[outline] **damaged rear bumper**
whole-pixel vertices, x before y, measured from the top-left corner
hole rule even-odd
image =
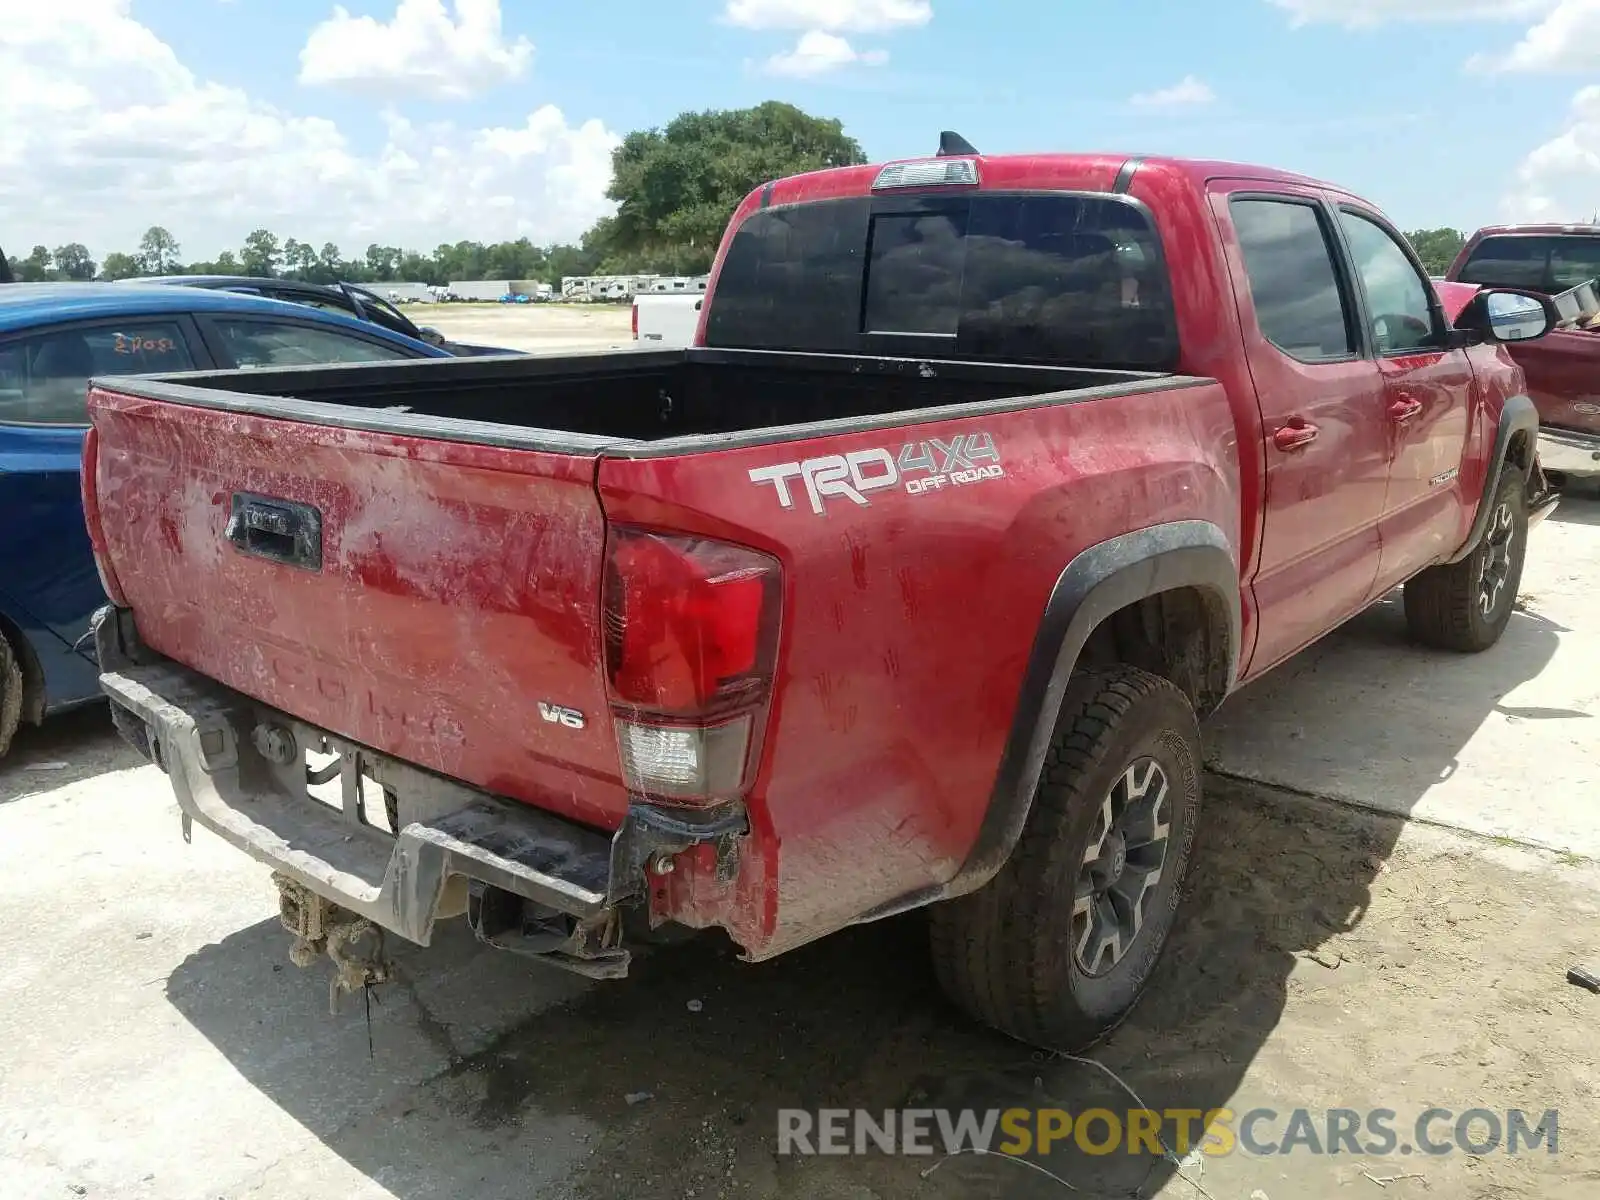
[[[621,910],[645,896],[647,871],[673,855],[710,841],[732,871],[745,825],[743,811],[714,813],[695,825],[636,803],[616,833],[589,828],[521,803],[505,800],[312,727],[141,647],[129,612],[108,607],[96,615],[94,626],[103,687],[120,730],[169,775],[187,830],[195,821],[315,896],[421,946],[429,944],[436,920],[467,914],[479,939],[594,977],[620,977],[627,972],[629,953],[621,944]],[[337,801],[313,797],[311,785],[337,792]],[[312,767],[307,754],[332,760]]]

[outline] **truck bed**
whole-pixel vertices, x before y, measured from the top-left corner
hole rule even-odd
[[[1102,398],[1135,390],[1193,385],[1194,378],[1149,372],[835,355],[689,348],[670,350],[612,350],[557,356],[515,356],[185,373],[115,380],[118,393],[185,405],[385,433],[535,450],[651,456],[785,440],[830,432],[817,424],[843,422],[864,429],[947,416],[956,406],[995,411]]]

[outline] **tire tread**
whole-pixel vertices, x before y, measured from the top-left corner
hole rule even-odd
[[[985,886],[972,894],[935,906],[930,914],[931,949],[937,979],[952,1001],[979,1020],[1025,1042],[1041,1046],[1082,1045],[1111,1031],[1061,1023],[1058,1008],[1059,974],[1046,959],[1052,949],[1033,936],[1033,915],[1039,905],[1057,902],[1046,881],[1059,869],[1068,822],[1083,804],[1098,800],[1087,795],[1084,782],[1103,762],[1110,742],[1137,708],[1165,694],[1188,708],[1187,697],[1168,680],[1131,666],[1121,665],[1078,673],[1071,682],[1024,830],[1006,866]]]
[[[25,680],[18,655],[5,636],[0,633],[0,758],[4,758],[21,723],[25,696]]]

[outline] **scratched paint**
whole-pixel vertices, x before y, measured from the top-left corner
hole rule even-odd
[[[99,408],[101,504],[112,561],[148,641],[160,651],[267,703],[288,709],[302,719],[423,766],[600,827],[616,827],[626,808],[600,667],[598,593],[605,532],[590,480],[591,465],[528,452],[408,445],[406,439],[113,399]],[[232,496],[240,490],[316,506],[323,518],[323,568],[315,572],[243,555],[223,536]],[[593,717],[581,731],[539,719],[539,701],[573,707]]]

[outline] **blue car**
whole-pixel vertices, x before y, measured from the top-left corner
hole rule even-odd
[[[0,284],[0,756],[4,756],[21,721],[39,723],[46,714],[99,699],[98,669],[87,633],[93,611],[106,602],[85,528],[80,491],[81,448],[86,429],[86,383],[90,377],[214,368],[242,368],[334,362],[359,362],[452,356],[434,346],[337,313],[225,291],[170,286],[84,283],[30,284]]]

